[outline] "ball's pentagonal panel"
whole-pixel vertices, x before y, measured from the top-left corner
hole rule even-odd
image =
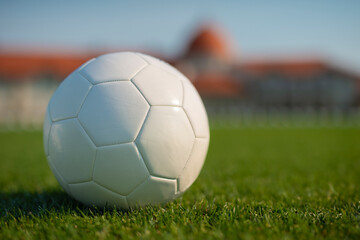
[[[117,53],[106,54],[99,57],[92,61],[80,70],[80,73],[86,78],[94,84],[111,81],[130,80],[137,73],[147,65],[147,64],[142,58],[137,55],[133,53],[127,52],[123,52]]]
[[[187,190],[193,183],[197,178],[201,170],[205,160],[208,147],[209,143],[209,138],[196,138],[195,141],[191,154],[187,162],[185,167],[182,172],[178,178],[178,184],[179,188],[178,190],[179,192],[183,192]]]
[[[72,194],[70,190],[69,186],[62,176],[61,175],[57,170],[52,161],[51,157],[47,157],[49,166],[53,173],[54,173],[55,177],[63,189],[71,196],[72,196]]]
[[[72,193],[74,198],[89,206],[105,207],[107,206],[109,207],[128,208],[127,202],[125,197],[111,191],[103,187],[92,181],[90,182],[81,183],[73,184],[69,184],[69,187]]]
[[[127,196],[127,200],[130,207],[134,208],[143,206],[148,205],[155,205],[169,201],[175,198],[175,194],[177,190],[177,184],[175,179],[167,179],[155,177],[151,176],[148,180],[135,189],[131,194]]]
[[[190,121],[196,136],[197,137],[203,137],[208,138],[209,136],[209,128],[207,114],[205,108],[201,99],[198,93],[195,88],[192,84],[188,82],[184,82],[184,100],[183,107]]]
[[[135,139],[140,129],[150,107],[144,98],[133,84],[129,81],[118,81],[99,84],[94,86],[88,95],[79,114],[78,118],[86,131],[97,146],[109,145],[130,142]]]
[[[148,66],[133,78],[132,81],[152,106],[157,105],[182,106],[183,92],[181,80],[177,77],[157,67],[153,66]],[[166,91],[163,90],[166,89]]]
[[[189,81],[184,75],[175,68],[169,64],[161,60],[148,55],[137,53],[142,58],[151,65],[155,66],[163,70],[168,72],[173,75],[179,78],[184,81]]]
[[[97,154],[94,167],[93,177],[94,181],[111,190],[122,195],[126,195],[128,194],[149,177],[148,171],[134,143],[123,144],[100,147],[97,150]]]
[[[49,109],[47,109],[45,116],[43,128],[43,140],[44,150],[47,157],[49,154],[49,150],[48,146],[49,140],[49,135],[52,123],[51,120],[49,113]]]
[[[82,128],[77,119],[69,119],[53,123],[50,133],[49,150],[49,155],[50,155],[54,166],[67,183],[71,183],[87,181],[91,180],[94,161],[95,159],[95,146]]]
[[[192,149],[194,138],[194,134],[186,115],[181,107],[154,106],[156,107],[151,107],[150,111],[141,131],[136,141],[139,150],[151,174],[151,175],[168,178],[177,178],[183,169]]]
[[[77,72],[74,72],[68,77],[64,80],[55,92],[50,101],[49,105],[50,111],[50,115],[53,121],[56,121],[73,117],[76,117],[85,98],[91,88],[92,84]]]

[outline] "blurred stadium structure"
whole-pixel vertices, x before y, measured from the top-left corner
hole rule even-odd
[[[212,25],[203,25],[191,39],[186,49],[182,55],[171,59],[159,57],[179,68],[195,85],[203,99],[210,117],[212,125],[228,124],[233,125],[259,125],[314,124],[341,125],[345,124],[360,125],[360,77],[352,73],[330,64],[323,59],[296,58],[286,59],[265,59],[254,61],[247,61],[243,59],[239,63],[232,54],[234,52],[226,36],[221,30]],[[1,49],[0,54],[0,126],[28,126],[37,127],[41,126],[48,101],[59,83],[70,73],[84,62],[105,52],[97,51],[70,53],[58,52],[24,53]]]

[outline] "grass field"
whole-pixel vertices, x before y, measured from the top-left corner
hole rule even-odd
[[[127,212],[104,209],[87,208],[69,197],[62,191],[49,169],[43,152],[41,132],[0,132],[0,239],[14,238],[29,239],[119,238],[128,239],[174,239],[231,239],[235,238],[248,239],[360,239],[360,129],[340,128],[327,129],[323,128],[240,128],[236,129],[212,129],[209,154],[202,172],[195,184],[186,192],[182,198],[162,207],[153,207]]]

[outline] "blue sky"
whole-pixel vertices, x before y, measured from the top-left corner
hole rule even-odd
[[[9,1],[0,0],[0,47],[4,48],[9,45],[66,46],[82,48],[114,48],[147,49],[153,51],[158,51],[168,56],[173,56],[179,53],[184,48],[190,34],[203,22],[212,21],[224,28],[232,38],[240,59],[255,55],[301,55],[312,54],[326,57],[340,64],[360,72],[360,0],[349,0],[343,1],[337,0],[267,1],[263,0],[253,1],[165,1],[161,0],[143,1],[50,1]]]

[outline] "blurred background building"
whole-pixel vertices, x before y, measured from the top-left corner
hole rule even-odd
[[[242,107],[264,109],[284,108],[289,109],[312,109],[317,110],[324,109],[345,111],[360,105],[360,76],[330,64],[325,59],[305,58],[294,56],[290,59],[277,60],[273,59],[250,61],[243,59],[242,63],[237,62],[231,54],[235,52],[220,31],[213,26],[207,25],[200,29],[192,39],[182,57],[175,61],[175,65],[185,73],[192,81],[206,102],[209,111],[220,111],[225,107],[236,109]]]
[[[139,48],[130,48],[130,50],[144,52],[169,62],[185,74],[193,83],[202,97],[211,118],[227,115],[238,120],[250,115],[254,118],[259,115],[264,115],[267,120],[270,115],[296,113],[296,116],[301,115],[312,114],[316,117],[320,114],[342,118],[352,115],[359,115],[360,101],[360,80],[359,73],[334,63],[330,59],[316,55],[288,54],[284,51],[280,54],[254,58],[248,55],[239,54],[238,49],[242,47],[240,42],[233,41],[232,32],[228,32],[222,26],[211,21],[203,23],[195,22],[187,27],[192,30],[190,34],[179,40],[182,47],[177,53],[173,55],[145,47]],[[0,44],[0,125],[41,126],[48,101],[56,88],[66,76],[87,60],[102,54],[115,51],[129,49],[121,45],[111,48],[96,47],[74,51],[56,46],[52,49],[33,45]],[[7,27],[0,25],[0,30]]]

